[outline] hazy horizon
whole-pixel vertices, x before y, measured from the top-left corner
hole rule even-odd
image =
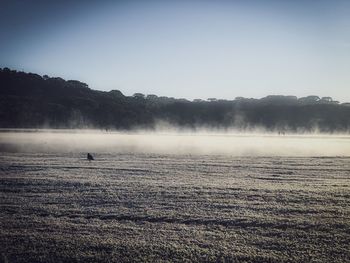
[[[0,12],[0,39],[3,44],[0,54],[0,66],[22,71],[77,80],[87,83],[92,89],[105,90],[117,89],[128,95],[138,92],[187,99],[206,99],[212,97],[219,99],[232,99],[236,97],[259,98],[269,95],[292,95],[303,97],[308,95],[329,96],[341,102],[350,102],[349,84],[350,52],[350,3],[346,1],[207,1],[103,1],[50,2],[41,0],[24,2],[15,0],[3,2]]]
[[[233,133],[205,130],[194,132],[177,130],[149,131],[140,130],[132,133],[128,132],[103,132],[95,130],[33,130],[29,133],[27,129],[8,131],[0,130],[0,150],[4,152],[25,152],[48,153],[72,153],[79,154],[91,151],[93,154],[110,153],[172,154],[177,155],[224,155],[253,157],[254,156],[279,156],[312,157],[331,156],[335,157],[344,156],[350,156],[350,135],[326,135],[322,134],[288,135],[281,136],[277,134],[253,132],[249,133]]]

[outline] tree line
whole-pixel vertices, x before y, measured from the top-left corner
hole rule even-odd
[[[260,99],[237,97],[231,100],[222,100],[210,97],[206,100],[196,99],[192,101],[148,94],[136,93],[132,96],[124,96],[120,90],[112,90],[108,92],[90,89],[87,84],[76,80],[65,80],[61,78],[22,72],[3,68],[0,72],[0,128],[94,128],[128,130],[136,128],[153,129],[161,122],[184,128],[194,129],[200,127],[222,129],[234,128],[244,130],[262,128],[268,131],[297,131],[346,132],[350,131],[350,103],[340,103],[329,97],[310,96],[299,98],[292,96],[271,95]]]

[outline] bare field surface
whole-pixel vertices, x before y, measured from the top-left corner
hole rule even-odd
[[[84,153],[28,153],[2,152],[0,160],[0,258],[2,262],[229,262],[350,262],[350,157],[245,157],[222,155],[183,155],[139,153],[99,153],[93,162],[86,162]]]

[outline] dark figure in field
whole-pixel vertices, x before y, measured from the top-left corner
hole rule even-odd
[[[89,153],[87,153],[87,158],[89,161],[94,160],[93,156]]]

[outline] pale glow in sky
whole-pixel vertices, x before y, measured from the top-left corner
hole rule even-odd
[[[5,1],[5,8],[0,12],[1,34],[0,66],[70,79],[76,79],[87,83],[91,88],[103,90],[119,89],[127,96],[137,92],[192,99],[213,97],[227,99],[232,99],[238,96],[258,98],[274,94],[304,96],[308,95],[329,96],[342,102],[350,101],[350,1],[296,1],[106,1],[102,4],[96,1],[77,2],[73,5],[64,1],[60,4],[51,4],[44,1],[34,1],[31,5],[16,1]]]

